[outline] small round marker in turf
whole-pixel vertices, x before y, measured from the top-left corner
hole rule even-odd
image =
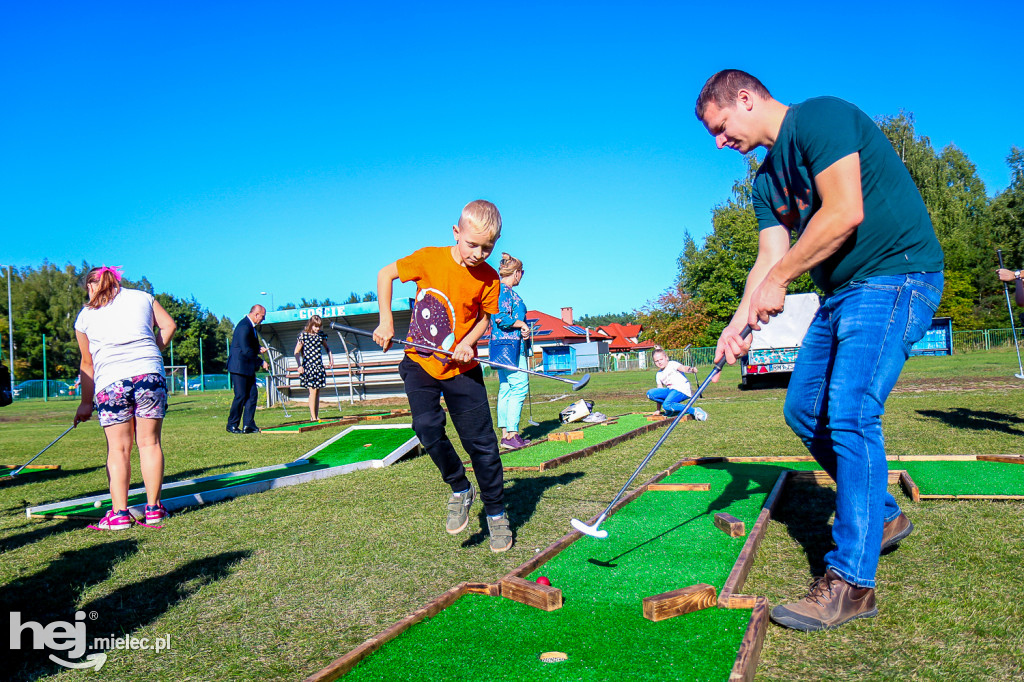
[[[552,651],[550,652],[545,652],[540,654],[539,658],[541,662],[548,663],[562,662],[568,660],[568,655],[563,652]]]

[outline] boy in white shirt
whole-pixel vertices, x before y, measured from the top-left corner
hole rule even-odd
[[[656,388],[647,391],[647,397],[656,403],[664,414],[673,415],[683,411],[685,402],[692,396],[691,386],[684,373],[696,373],[696,368],[685,366],[678,362],[670,360],[666,352],[661,347],[655,347],[653,354],[653,361],[659,370],[656,376]],[[693,407],[685,412],[692,415],[699,421],[706,421],[707,413],[699,407]]]

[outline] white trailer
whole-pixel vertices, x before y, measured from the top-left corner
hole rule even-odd
[[[758,377],[791,373],[803,338],[820,305],[818,295],[813,293],[786,295],[783,312],[772,319],[759,330],[753,332],[749,353],[740,360],[741,386],[749,387]]]

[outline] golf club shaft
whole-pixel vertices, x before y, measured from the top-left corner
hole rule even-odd
[[[720,373],[726,361],[724,356],[715,363],[710,373],[700,385],[668,427],[648,454],[601,514],[593,527],[599,526],[635,479],[649,462],[699,396],[712,381],[716,375]],[[746,338],[751,332],[751,328],[746,325],[740,334],[741,338]]]
[[[68,433],[77,426],[77,424],[73,424],[60,435],[27,462],[12,473],[11,476],[15,476],[25,468]]]
[[[1015,327],[1014,316],[1011,304],[1007,283],[1003,282],[1006,301],[1010,318],[1012,332],[1014,340],[1016,352],[1018,360],[1020,375],[1024,375],[1024,365],[1022,365],[1017,336]],[[1005,269],[1003,262],[1001,249],[997,249],[997,255],[999,262],[1000,269]]]
[[[510,365],[476,357],[476,361],[490,366],[515,372],[523,372],[532,375],[555,380],[570,384],[575,388],[578,383],[571,380]],[[406,346],[443,354],[449,356],[453,356],[453,352],[436,347],[396,338],[392,338],[392,342]],[[335,330],[348,332],[372,338],[373,332],[331,322],[330,326]]]

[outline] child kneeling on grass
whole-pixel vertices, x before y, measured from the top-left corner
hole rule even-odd
[[[647,397],[657,404],[661,412],[668,415],[675,415],[682,411],[685,403],[692,395],[692,389],[684,373],[696,373],[696,368],[685,366],[678,362],[669,359],[667,353],[660,346],[656,346],[652,355],[654,363],[659,370],[656,375],[656,388],[647,391]],[[706,421],[709,415],[699,407],[692,407],[685,412],[692,415],[699,421]]]
[[[498,311],[499,276],[486,261],[500,235],[501,217],[495,205],[481,199],[467,204],[453,230],[456,245],[449,247],[426,247],[384,267],[378,275],[379,324],[372,337],[386,352],[395,334],[391,304],[394,279],[416,282],[417,288],[408,341],[449,351],[451,355],[408,347],[399,368],[411,408],[414,431],[452,491],[447,504],[446,532],[454,535],[467,528],[469,511],[477,492],[468,479],[462,461],[445,432],[446,417],[439,400],[443,396],[456,430],[472,462],[487,517],[491,551],[502,552],[512,547],[513,538],[503,500],[503,470],[481,368],[476,361],[476,344],[489,325],[490,316]]]

